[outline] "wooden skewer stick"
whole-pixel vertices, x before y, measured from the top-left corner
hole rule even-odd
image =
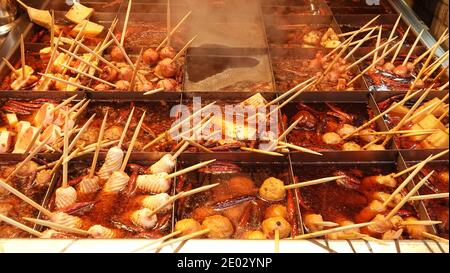
[[[67,105],[73,101],[78,95],[75,95],[65,100],[61,103],[54,107],[56,108],[53,109],[53,113],[54,113],[63,107]]]
[[[334,181],[338,179],[345,178],[345,176],[332,176],[334,177],[330,177],[313,180],[299,183],[297,183],[285,186],[285,190],[288,190],[298,188],[315,185],[325,183]]]
[[[175,147],[174,151],[176,151],[172,157],[174,159],[178,158],[184,151],[189,145],[189,143],[184,140],[183,138],[183,140],[179,142],[177,146]]]
[[[448,64],[444,67],[443,67],[441,71],[434,77],[432,81],[434,82],[441,78],[446,72],[448,70],[449,66],[449,64]]]
[[[355,62],[346,67],[346,71],[350,70],[351,69],[359,64],[371,56],[375,53],[376,53],[383,48],[389,45],[389,44],[397,39],[397,37],[394,37],[394,38],[385,42],[381,45],[370,52],[368,53],[364,56],[360,58]],[[375,57],[374,60],[376,60]]]
[[[415,49],[415,48],[420,40],[422,35],[423,35],[424,31],[424,28],[419,34],[410,49],[402,64],[404,66],[406,66],[411,56]]]
[[[431,132],[420,131],[406,134],[398,136],[399,137],[401,138],[410,137],[418,136],[429,135],[433,134],[438,131],[436,130],[433,132],[429,131]]]
[[[277,140],[272,142],[271,146],[269,146],[268,150],[270,151],[291,132],[298,124],[302,119],[302,117],[298,119],[292,124],[279,136]]]
[[[78,153],[80,152],[81,148],[79,147],[75,149],[72,153],[67,156],[67,158],[63,159],[62,165],[63,164],[69,163],[72,159],[76,158]]]
[[[186,241],[194,238],[199,237],[210,232],[210,230],[209,229],[205,229],[186,235],[182,236],[178,238],[170,240],[160,244],[157,246],[150,249],[148,250],[160,249],[168,245],[171,245],[178,242],[182,241]]]
[[[397,43],[378,58],[375,61],[375,62],[370,65],[365,69],[358,75],[353,78],[347,85],[350,85],[366,73],[371,69],[380,61],[386,57],[392,51],[401,43],[401,41],[397,42]],[[386,46],[385,48],[387,48]]]
[[[85,236],[89,236],[89,232],[86,231],[81,229],[75,228],[70,227],[53,222],[45,220],[38,219],[26,217],[23,217],[24,220],[43,226],[49,227],[49,228],[63,232],[75,234]]]
[[[37,73],[40,75],[47,78],[64,83],[68,85],[74,86],[78,88],[94,92],[95,90],[91,88],[80,84],[75,82],[71,82],[57,77],[49,74],[47,74]]]
[[[171,179],[176,177],[187,173],[198,169],[203,167],[211,163],[216,161],[216,159],[212,159],[214,160],[211,160],[199,163],[184,169],[168,175],[168,176],[165,177],[165,179]]]
[[[428,226],[442,224],[442,221],[404,221],[400,224],[403,226]]]
[[[118,147],[121,148],[124,140],[132,119],[135,109],[135,107],[133,107],[129,114],[127,121],[124,128],[121,136],[119,140]]]
[[[21,59],[21,64],[22,78],[25,79],[26,77],[26,68],[25,51],[24,40],[23,35],[22,33],[20,37],[20,41]]]
[[[433,113],[445,100],[447,100],[449,95],[447,94],[445,97],[440,100],[435,102],[416,112],[412,115],[406,119],[405,124],[406,124],[425,114],[425,115]]]
[[[4,62],[12,72],[18,76],[22,75],[21,74],[18,70],[16,70],[12,64],[5,58],[3,56],[3,60]]]
[[[449,109],[447,108],[443,114],[438,118],[439,121],[443,121],[441,120],[444,119],[449,113]]]
[[[2,187],[9,192],[13,194],[23,201],[36,209],[45,215],[49,217],[53,215],[51,212],[40,205],[25,195],[11,186],[2,179],[0,179],[0,186]]]
[[[191,145],[207,153],[213,153],[213,151],[196,142],[195,141],[190,139],[186,139],[187,142]]]
[[[51,135],[50,135],[33,150],[24,160],[19,163],[16,167],[8,176],[5,180],[8,181],[10,181],[24,165],[30,161],[35,155],[43,149],[51,137]]]
[[[171,9],[170,0],[167,0],[166,20],[166,24],[167,24],[166,28],[167,36],[167,45],[170,46],[171,44]]]
[[[265,155],[274,156],[284,157],[284,155],[280,153],[268,151],[252,148],[244,147],[239,148],[244,151],[252,152],[261,154]]]
[[[268,107],[272,105],[277,103],[282,100],[286,97],[300,89],[302,87],[308,84],[317,79],[317,77],[315,76],[299,84],[290,90],[286,92],[277,98],[265,105],[265,107]]]
[[[360,31],[358,30],[342,33],[337,35],[339,37],[343,37],[352,35],[356,33],[358,33],[356,34],[370,31],[375,30],[379,27],[369,27],[371,28],[366,28]]]
[[[398,46],[397,49],[394,54],[391,60],[391,63],[394,64],[394,63],[397,58],[398,54],[399,54],[408,35],[411,28],[411,26],[409,26],[404,34],[402,40],[401,38],[401,42]]]
[[[324,155],[320,153],[306,148],[302,147],[289,143],[281,141],[277,142],[281,145],[286,146],[288,148],[289,148],[300,151],[306,153],[312,154],[320,156],[322,156]]]
[[[426,238],[437,241],[442,243],[447,244],[449,243],[449,240],[427,232],[423,232],[422,235],[423,236]]]
[[[359,127],[353,132],[352,133],[345,136],[342,138],[345,140],[361,131],[375,122],[380,118],[382,117],[396,108],[404,104],[404,103],[412,98],[417,95],[420,91],[417,91],[407,96],[402,100],[396,104],[395,105],[391,105],[389,108],[373,118]]]
[[[90,102],[90,99],[86,101],[80,109],[76,112],[74,116],[70,117],[72,118],[72,120],[76,121],[79,117],[84,111],[87,107]]]
[[[423,81],[426,81],[436,70],[440,68],[443,63],[448,60],[449,56],[449,51],[447,51],[442,57],[442,58],[438,60],[436,64],[427,72],[423,79]]]
[[[136,128],[130,143],[126,154],[121,166],[120,171],[123,172],[124,172],[132,151],[134,147],[134,145],[136,141],[146,114],[145,110]]]
[[[69,146],[68,147],[69,151],[73,149],[74,148],[76,144],[79,139],[89,127],[93,121],[96,115],[96,113],[94,113],[91,117],[82,127],[75,137],[71,142]]]
[[[366,222],[368,223],[355,224],[328,229],[311,233],[297,236],[292,239],[294,239],[298,240],[299,239],[309,239],[319,237],[326,235],[348,230],[360,228],[368,226],[374,224],[374,222]]]
[[[447,33],[448,29],[448,27],[443,33],[438,40],[435,45],[425,51],[424,53],[414,60],[413,64],[416,65],[431,52],[437,47],[445,41],[448,37]],[[435,54],[430,54],[433,55]]]
[[[320,75],[316,82],[314,86],[316,86],[322,82],[323,78],[327,75],[337,62],[338,61],[339,61],[342,55],[347,50],[349,46],[349,42],[344,45],[339,53],[335,56],[334,55],[333,61],[329,64],[328,65],[324,72]]]
[[[339,224],[334,222],[328,221],[317,221],[319,222],[314,222],[314,226],[315,225],[323,227],[335,227],[339,226]]]
[[[386,221],[387,221],[393,217],[403,206],[409,199],[409,198],[417,192],[420,188],[423,185],[427,182],[428,178],[432,176],[434,173],[434,171],[431,171],[428,175],[421,180],[400,202],[396,205],[386,217]]]
[[[131,60],[126,52],[125,48],[123,47],[117,39],[115,35],[112,33],[110,34],[116,45],[119,49],[130,67],[134,70],[136,69],[134,64]]]
[[[146,96],[151,95],[158,93],[165,90],[164,89],[163,87],[149,91],[146,92],[142,95]]]
[[[129,88],[129,91],[133,91],[135,90],[136,78],[137,78],[141,63],[143,53],[143,49],[142,47],[138,56],[138,58],[135,64],[135,68],[133,71],[133,72]]]
[[[62,155],[63,161],[63,173],[62,188],[67,188],[68,186],[68,162],[66,162],[69,152],[69,143],[68,145],[69,139],[69,133],[68,135],[69,130],[68,127],[69,115],[68,112],[65,116],[64,132],[63,157]]]
[[[24,154],[28,154],[33,146],[36,142],[38,138],[39,138],[45,124],[46,123],[41,123],[41,124],[38,128],[38,129],[34,135],[31,141],[27,147],[24,153]]]
[[[63,52],[71,57],[92,68],[100,72],[104,71],[102,69],[90,62],[89,62],[82,58],[72,53],[65,49],[60,47],[59,49]]]
[[[389,40],[393,37],[398,26],[402,17],[402,16],[401,12],[395,23],[392,30],[391,31],[391,32],[388,39]],[[383,56],[387,49],[387,48],[385,48],[382,53]]]
[[[281,104],[276,107],[272,110],[271,110],[267,116],[270,116],[276,112],[277,112],[291,101],[293,100],[310,87],[316,83],[313,80],[312,82],[305,86],[299,90],[293,95],[288,99]]]
[[[51,52],[53,52],[54,48],[55,47],[53,42],[54,40],[55,28],[54,30],[55,26],[55,22],[54,18],[55,18],[54,14],[54,10],[52,8],[51,13],[51,20],[52,18],[50,33],[50,42]]]
[[[77,69],[63,64],[62,67],[66,68],[66,69],[70,70],[87,77],[91,79],[95,80],[113,87],[116,88],[117,88],[117,85],[114,84],[102,79],[88,73],[81,71]]]
[[[278,229],[275,229],[274,239],[275,245],[274,253],[275,251],[275,253],[279,253],[280,245],[279,247],[280,239],[280,233]]]
[[[106,35],[104,40],[102,42],[99,51],[96,52],[101,55],[106,48],[110,46],[113,41],[108,39],[110,39],[111,32],[112,33],[113,33],[116,27],[119,20],[115,16],[114,21],[113,19],[109,28],[110,32],[109,30]],[[109,46],[106,46],[107,45]]]
[[[436,129],[426,129],[422,130],[402,130],[396,131],[390,130],[392,131],[378,132],[371,132],[355,134],[354,136],[367,136],[386,135],[397,135],[404,134],[419,133],[424,134],[435,133],[436,131]]]
[[[383,204],[385,207],[394,199],[397,194],[401,192],[412,180],[422,169],[427,163],[431,161],[431,156],[429,157],[418,165],[410,175],[402,182]]]
[[[421,162],[419,163],[414,165],[398,173],[393,175],[394,178],[400,177],[401,176],[419,167],[423,162]],[[429,161],[433,161],[443,156],[449,152],[448,148],[447,150],[441,152],[435,155],[431,156]]]
[[[202,192],[207,191],[219,185],[221,183],[217,183],[209,185],[208,185],[193,189],[185,192],[183,191],[173,196],[169,197],[169,199],[164,202],[158,207],[151,212],[148,217],[150,217],[158,213],[160,210],[173,203],[177,200],[183,198]]]
[[[409,201],[416,201],[429,200],[434,199],[449,198],[449,193],[439,193],[437,194],[432,194],[426,195],[414,196],[409,199]]]
[[[192,13],[192,11],[189,11],[180,21],[171,31],[170,34],[171,37],[175,33],[182,24]],[[156,51],[159,51],[164,45],[168,40],[168,36],[166,36],[164,40],[161,43],[156,49]]]
[[[379,32],[378,32],[376,45],[375,49],[376,49],[380,48],[382,33],[383,28],[382,25],[379,28]],[[374,57],[372,63],[375,63],[375,61],[378,57],[378,51],[377,49],[374,53]]]
[[[132,0],[129,0],[127,10],[125,19],[123,28],[121,37],[120,44],[122,47],[124,44],[124,42],[127,30],[129,18],[130,12],[131,12]]]
[[[172,62],[176,61],[183,53],[184,55],[184,53],[192,43],[198,36],[197,34],[196,36],[195,36],[189,41],[187,43],[176,55],[172,60]]]
[[[356,41],[356,46],[342,59],[346,60],[351,56],[352,56],[355,51],[360,47],[361,47],[362,44],[368,40],[372,39],[373,37],[370,35],[377,29],[375,28],[374,28],[362,39],[358,41]],[[350,46],[354,44],[352,43],[348,44],[350,45]]]
[[[105,129],[106,127],[106,122],[108,117],[108,113],[107,111],[102,122],[98,139],[96,145],[97,143],[97,145],[92,162],[90,170],[88,177],[91,178],[94,176],[95,171],[99,154],[101,146],[101,142],[103,138]]]
[[[210,107],[216,103],[216,101],[213,102],[198,110],[188,117],[172,127],[172,128],[161,134],[154,139],[150,142],[144,146],[143,150],[144,150],[152,146],[157,143],[163,139],[172,132],[179,129],[184,123],[188,122],[193,118],[199,114],[203,111]]]
[[[447,83],[442,86],[439,88],[437,89],[440,91],[442,91],[446,89],[447,87],[448,89],[449,83],[448,81]]]
[[[426,68],[424,72],[427,73],[433,68],[440,62],[441,62],[441,60],[446,58],[447,56],[448,58],[449,51],[446,51],[443,55],[438,58]]]
[[[15,227],[31,234],[37,237],[41,237],[42,235],[42,233],[31,228],[25,225],[10,218],[2,214],[0,214],[0,220],[5,222]]]

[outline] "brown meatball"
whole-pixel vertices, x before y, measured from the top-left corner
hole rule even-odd
[[[127,66],[120,68],[120,72],[118,76],[119,80],[131,81],[131,80],[133,76],[133,70],[130,66]]]
[[[383,65],[383,69],[386,71],[391,72],[395,69],[395,65],[389,62],[388,62]]]
[[[164,91],[176,91],[177,86],[177,82],[175,80],[171,79],[163,79],[158,82],[156,87],[157,89],[162,88],[164,88]]]
[[[229,238],[233,235],[234,231],[233,225],[232,224],[229,219],[223,216],[219,215],[216,215],[212,216],[206,217],[202,224],[203,229],[209,229],[208,237],[210,238],[217,239],[222,239]]]
[[[104,135],[104,139],[108,141],[110,141],[119,140],[121,136],[123,131],[123,127],[119,126],[112,126],[105,130]]]
[[[160,61],[155,70],[157,74],[166,78],[170,78],[175,77],[178,71],[178,65],[171,59],[167,58]]]
[[[262,228],[265,235],[269,238],[274,238],[275,234],[275,230],[278,230],[280,235],[280,239],[287,238],[290,234],[291,230],[291,226],[289,222],[287,222],[284,218],[280,217],[274,217],[266,219],[262,222]]]
[[[216,212],[210,207],[199,207],[195,209],[194,210],[192,213],[192,218],[202,223],[205,218],[216,214]]]
[[[35,183],[40,186],[45,186],[50,184],[52,176],[52,171],[50,170],[41,170],[43,171],[39,171],[36,176]]]
[[[393,71],[393,73],[400,76],[403,76],[407,75],[408,71],[408,68],[406,66],[400,65],[396,67]]]
[[[123,80],[120,80],[115,83],[117,87],[117,90],[122,91],[127,91],[129,89],[130,85],[131,84],[127,81]]]
[[[280,180],[273,177],[270,177],[264,181],[259,190],[259,193],[262,198],[268,201],[278,201],[284,199],[286,195],[286,192],[284,182]]]
[[[181,236],[187,235],[201,230],[201,228],[202,228],[200,223],[193,219],[189,218],[190,219],[184,219],[177,222],[175,226],[175,230],[177,231],[181,231]]]
[[[241,238],[247,240],[262,240],[266,239],[266,237],[264,233],[260,231],[247,231],[242,234]]]
[[[167,59],[165,58],[173,59],[176,55],[177,54],[174,48],[173,48],[169,46],[165,46],[167,47],[162,48],[159,53],[159,57],[162,59]]]
[[[288,217],[287,210],[286,206],[279,204],[272,204],[266,209],[264,217],[265,219],[275,217],[281,217],[286,219]]]
[[[117,80],[118,75],[118,71],[117,70],[112,68],[108,66],[107,66],[105,67],[104,67],[100,76],[100,78],[104,80],[109,82],[113,82]]]
[[[125,60],[125,56],[123,55],[121,50],[116,46],[114,46],[111,50],[110,54],[111,58],[112,61],[119,62],[124,62]]]
[[[153,48],[149,48],[143,52],[142,59],[143,63],[144,63],[151,66],[156,65],[159,59],[158,51],[157,53]]]
[[[153,83],[149,81],[144,81],[143,83],[140,81],[136,81],[136,90],[139,91],[150,91],[155,89],[155,87]]]
[[[109,85],[102,83],[99,84],[94,87],[95,92],[96,91],[103,92],[103,91],[107,91],[111,89]]]

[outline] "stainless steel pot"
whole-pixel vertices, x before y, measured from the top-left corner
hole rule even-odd
[[[17,17],[18,13],[16,1],[12,0],[0,0],[0,35],[3,35],[9,32],[12,28]]]

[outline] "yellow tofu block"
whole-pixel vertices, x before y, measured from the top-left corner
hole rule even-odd
[[[449,135],[446,131],[442,130],[439,130],[439,131],[433,134],[426,139],[422,142],[422,146],[426,148],[436,149],[439,148],[448,148],[449,144]]]
[[[71,9],[69,10],[65,16],[67,19],[77,24],[78,24],[84,20],[88,19],[93,13],[94,9],[85,6],[79,3],[75,2]]]
[[[417,135],[419,136],[414,136],[410,137],[411,140],[417,142],[423,141],[425,139],[430,135]],[[411,130],[415,130],[420,131],[424,129],[418,124],[415,124],[409,129]]]
[[[85,20],[84,20],[81,22],[72,29],[73,34],[76,35],[84,29],[84,30],[83,34],[88,37],[95,37],[99,35],[103,31],[104,27],[101,25]],[[84,28],[85,24],[87,24],[86,27],[85,26]]]
[[[446,104],[444,103],[440,103],[436,109],[431,113],[437,117],[441,116],[444,113],[446,109]],[[440,99],[438,98],[433,98],[433,99],[424,103],[423,107],[426,107],[431,105],[431,104],[440,102]]]
[[[18,119],[16,114],[12,113],[8,113],[7,115],[6,113],[6,117],[7,121],[10,126],[14,126],[18,123]]]
[[[438,120],[435,116],[430,114],[425,117],[419,122],[417,123],[424,129],[439,129],[444,130],[446,129],[442,122]]]
[[[397,105],[391,112],[392,113],[402,116],[406,115],[409,111],[410,109],[408,107],[401,105],[399,105],[396,103],[394,101],[393,105]]]
[[[51,29],[52,23],[52,18],[50,12],[47,10],[41,10],[30,7],[27,7],[27,12],[31,21],[34,23],[44,27],[48,29]]]

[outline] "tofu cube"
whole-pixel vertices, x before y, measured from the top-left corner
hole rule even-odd
[[[438,120],[435,116],[430,114],[423,118],[418,124],[424,129],[439,129],[444,130],[446,129],[442,122]]]
[[[77,24],[87,19],[93,14],[94,10],[93,8],[90,8],[76,2],[75,1],[71,9],[66,13],[65,17],[69,20]]]
[[[0,134],[0,153],[6,153],[10,150],[12,143],[12,133],[8,131],[1,131]]]

